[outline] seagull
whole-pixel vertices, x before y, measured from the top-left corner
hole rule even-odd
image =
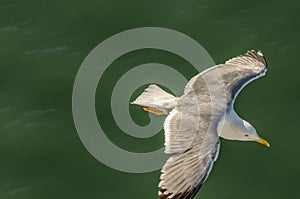
[[[168,93],[153,83],[132,103],[144,107],[144,110],[159,115],[168,115],[164,121],[165,141],[165,153],[171,155],[162,168],[161,172],[158,195],[160,199],[192,199],[206,180],[218,155],[220,148],[220,141],[219,137],[230,140],[249,141],[255,141],[269,147],[269,143],[258,135],[254,127],[248,122],[242,119],[234,110],[234,102],[238,94],[242,88],[252,81],[266,74],[267,68],[266,61],[261,51],[250,50],[245,53],[228,60],[225,63],[210,67],[192,78],[185,87],[183,96],[177,97]]]

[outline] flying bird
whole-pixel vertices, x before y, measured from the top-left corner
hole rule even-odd
[[[243,87],[252,81],[264,75],[267,70],[267,65],[263,55],[260,51],[251,50],[241,55],[235,57],[222,64],[211,67],[200,73],[192,78],[185,87],[183,96],[176,97],[168,93],[153,83],[132,103],[144,107],[144,110],[159,115],[168,115],[164,121],[165,141],[165,153],[173,155],[166,162],[161,171],[158,195],[160,199],[192,199],[206,180],[218,155],[220,147],[220,142],[219,137],[231,140],[250,141],[255,141],[269,147],[269,143],[258,135],[254,127],[248,122],[239,117],[235,111],[233,106],[237,95]]]

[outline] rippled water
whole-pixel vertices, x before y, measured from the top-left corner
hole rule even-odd
[[[223,140],[220,156],[210,177],[201,190],[197,198],[295,198],[298,194],[298,180],[300,175],[299,144],[300,139],[299,128],[299,67],[297,61],[299,50],[299,3],[295,1],[231,1],[222,2],[214,1],[179,0],[109,1],[39,1],[35,0],[23,1],[0,0],[0,50],[1,54],[0,79],[0,199],[29,198],[156,198],[159,171],[146,174],[126,174],[111,169],[101,164],[90,155],[82,144],[77,134],[73,123],[71,105],[71,97],[74,78],[81,63],[90,50],[106,38],[121,31],[138,27],[153,26],[169,28],[185,33],[201,43],[214,59],[216,63],[220,63],[233,56],[249,49],[261,49],[267,60],[269,67],[267,76],[256,81],[243,90],[236,102],[236,108],[239,114],[255,125],[259,133],[271,142],[272,148],[268,149],[253,143],[232,142]],[[161,134],[147,141],[126,137],[113,123],[108,109],[110,93],[114,82],[121,73],[117,67],[123,65],[127,69],[141,63],[156,62],[174,65],[178,68],[185,64],[182,60],[164,52],[150,50],[133,53],[116,61],[107,75],[102,81],[103,85],[97,94],[97,110],[107,115],[103,122],[111,134],[107,136],[123,148],[145,151],[161,147],[163,143]],[[145,118],[136,122],[147,123],[148,119],[141,110],[134,110],[133,116]],[[193,76],[194,72],[190,71],[189,75]]]

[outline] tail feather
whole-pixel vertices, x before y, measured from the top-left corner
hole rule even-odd
[[[152,84],[147,88],[145,90],[141,95],[137,97],[137,99],[130,103],[133,104],[139,105],[141,106],[156,109],[163,112],[167,114],[176,106],[177,102],[177,98],[174,96],[168,93],[156,85]]]

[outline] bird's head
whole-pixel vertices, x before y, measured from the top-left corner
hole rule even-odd
[[[239,140],[246,141],[255,141],[268,147],[270,147],[270,146],[269,142],[262,138],[258,135],[255,128],[248,122],[244,120],[243,121],[243,129],[240,133]]]

